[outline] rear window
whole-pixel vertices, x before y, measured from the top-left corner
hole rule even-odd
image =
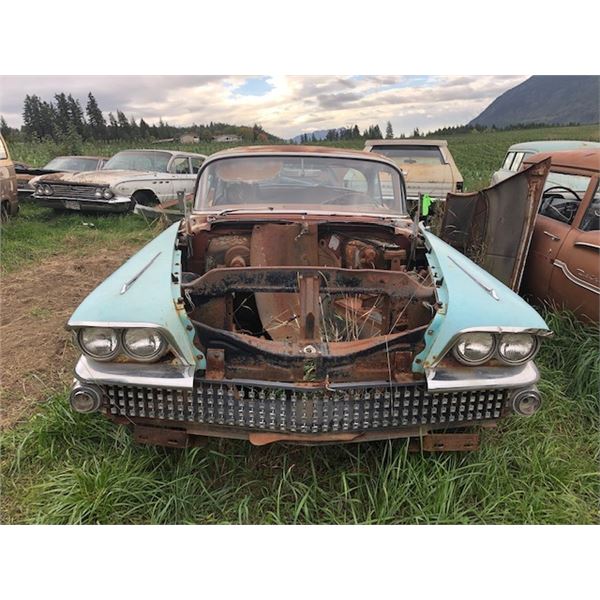
[[[427,164],[436,165],[445,164],[439,147],[433,146],[381,146],[373,146],[372,151],[386,156],[392,159],[398,166],[408,166],[412,164]]]
[[[3,160],[7,158],[8,154],[3,140],[0,137],[0,160]]]
[[[506,170],[510,170],[512,162],[514,158],[515,154],[514,152],[509,152],[506,157],[502,167],[502,169]]]

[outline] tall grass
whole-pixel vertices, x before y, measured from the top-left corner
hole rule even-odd
[[[4,522],[61,523],[597,523],[598,519],[598,330],[583,326],[567,315],[547,315],[557,335],[546,343],[540,357],[544,408],[532,418],[509,417],[497,429],[484,431],[481,451],[468,454],[411,454],[405,441],[311,447],[276,445],[256,448],[240,441],[210,440],[205,447],[181,450],[136,446],[125,427],[116,427],[100,416],[75,415],[67,406],[66,394],[52,398],[33,420],[2,436],[2,509]]]

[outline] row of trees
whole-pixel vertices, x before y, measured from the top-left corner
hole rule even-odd
[[[257,124],[251,127],[209,122],[207,125],[193,125],[189,127],[175,127],[160,119],[158,124],[149,125],[142,117],[138,122],[133,116],[128,117],[120,110],[109,112],[106,119],[94,96],[90,91],[84,108],[79,100],[70,94],[60,93],[55,94],[52,101],[46,101],[36,95],[26,95],[23,107],[23,126],[20,130],[9,127],[4,118],[0,116],[0,131],[4,137],[14,139],[63,141],[69,139],[108,141],[125,140],[161,140],[176,138],[185,132],[193,133],[202,141],[211,141],[214,136],[225,134],[237,134],[245,141],[252,142],[274,141],[278,139],[266,132]]]

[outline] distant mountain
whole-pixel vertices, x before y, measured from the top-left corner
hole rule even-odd
[[[596,123],[600,121],[600,76],[553,76],[533,76],[522,83],[508,90],[493,101],[481,114],[471,121],[468,125],[477,125],[503,127],[520,124],[529,123],[563,124],[574,123]]]

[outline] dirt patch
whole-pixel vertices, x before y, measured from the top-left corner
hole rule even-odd
[[[77,356],[70,333],[63,327],[79,303],[100,283],[139,248],[131,245],[112,249],[101,249],[86,257],[67,255],[49,258],[31,268],[7,275],[2,277],[0,288],[0,377],[1,386],[0,427],[6,428],[29,416],[35,407],[70,384],[73,378],[73,369]]]

